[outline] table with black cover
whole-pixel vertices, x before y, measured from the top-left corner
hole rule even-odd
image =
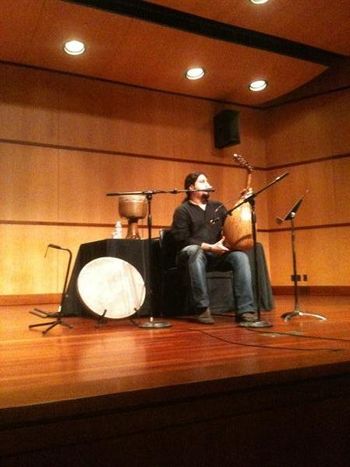
[[[106,239],[80,245],[62,306],[62,315],[67,316],[81,316],[85,314],[91,314],[80,298],[77,288],[77,282],[80,272],[84,266],[93,260],[102,257],[114,257],[126,261],[135,267],[141,275],[145,283],[146,291],[146,295],[144,303],[138,312],[139,316],[144,316],[149,315],[151,311],[156,310],[157,306],[155,302],[156,298],[153,292],[153,287],[157,287],[157,268],[156,261],[152,260],[153,255],[154,245],[158,240],[153,238],[150,243],[148,239],[133,240],[125,239]]]

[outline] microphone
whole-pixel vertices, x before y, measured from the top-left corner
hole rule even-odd
[[[198,190],[194,190],[197,191],[202,191],[209,192],[213,192],[216,190],[212,187],[209,187],[209,188]]]
[[[224,207],[223,203],[222,205],[221,203],[214,211],[215,213],[220,209]]]
[[[200,192],[215,192],[215,189],[211,187],[209,188],[204,188],[192,190],[192,189],[179,190],[179,192],[191,193]]]

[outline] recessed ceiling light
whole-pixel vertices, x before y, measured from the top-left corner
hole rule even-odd
[[[250,90],[256,92],[264,90],[267,86],[268,85],[267,81],[263,80],[257,80],[250,83],[249,88]]]
[[[196,68],[191,68],[186,71],[185,76],[186,78],[190,80],[194,80],[201,79],[204,75],[205,74],[205,70],[203,68],[199,67],[194,67]]]
[[[78,40],[71,40],[64,43],[64,50],[67,54],[72,55],[79,55],[85,52],[85,44],[82,42]]]
[[[252,2],[250,3],[257,4],[263,4],[268,2],[270,0],[249,0]]]

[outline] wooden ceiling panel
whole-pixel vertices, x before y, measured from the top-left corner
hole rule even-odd
[[[17,1],[9,2],[5,0],[0,0],[0,44],[1,60],[19,62],[23,60],[27,49],[40,18],[40,13],[45,0],[23,0],[20,5]]]
[[[125,37],[132,19],[116,17],[99,11],[85,8],[59,1],[49,0],[43,7],[40,21],[31,41],[31,46],[25,58],[26,63],[37,66],[43,66],[47,68],[85,75],[113,79],[113,76],[105,76],[109,69],[112,57],[118,57],[121,49],[125,47],[126,42]],[[63,52],[64,42],[71,39],[82,40],[86,45],[86,53],[80,56],[70,56]]]
[[[145,86],[158,88],[186,94],[208,97],[215,97],[221,100],[229,100],[253,105],[276,97],[297,87],[321,73],[325,68],[319,65],[304,62],[287,57],[281,57],[276,54],[255,50],[238,45],[230,44],[169,29],[164,32],[159,33],[159,27],[149,24],[143,24],[142,29],[137,32],[135,28],[140,28],[140,23],[135,22],[129,32],[129,46],[125,55],[122,54],[114,64],[113,75],[118,75],[117,67],[121,64],[121,72],[126,80]],[[184,71],[191,66],[203,66],[207,71],[206,77],[199,81],[189,81],[184,78]],[[252,93],[248,91],[248,85],[250,81],[259,78],[265,78],[270,82],[270,86],[265,93]],[[145,45],[143,54],[138,45],[138,41]],[[132,42],[132,36],[139,38],[136,42]]]
[[[119,14],[114,14],[64,1],[56,0],[0,0],[1,12],[0,60],[94,77],[161,90],[249,105],[261,105],[289,93],[318,76],[327,68],[323,65],[273,52],[192,33]],[[340,4],[350,3],[339,0],[333,9],[322,0],[309,0],[307,10],[304,2],[297,0],[287,7],[285,0],[274,0],[268,10],[258,9],[247,0],[216,0],[214,9],[212,1],[178,0],[153,0],[159,5],[171,7],[212,19],[262,31],[270,34],[283,31],[284,36],[298,41],[302,28],[307,42],[329,25],[329,19],[320,14],[321,6],[329,8],[324,12],[333,12],[333,18],[338,19]],[[86,43],[87,49],[85,55],[73,57],[63,53],[63,41],[73,38],[81,39]],[[184,79],[184,71],[191,66],[203,66],[208,72],[203,80],[194,82]],[[258,78],[268,79],[269,87],[262,93],[252,93],[248,91],[248,82]],[[346,26],[342,23],[333,37],[345,37]],[[330,43],[337,52],[336,40],[329,37],[321,40]],[[307,21],[309,28],[302,22]]]

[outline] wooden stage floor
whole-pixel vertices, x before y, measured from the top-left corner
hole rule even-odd
[[[30,314],[31,306],[0,306],[0,415],[1,453],[11,456],[18,452],[9,438],[19,430],[23,439],[20,452],[26,453],[74,443],[79,444],[82,439],[66,442],[62,433],[60,442],[50,440],[50,427],[69,417],[70,423],[83,417],[98,418],[110,411],[121,416],[122,411],[130,413],[143,409],[167,407],[167,415],[176,423],[185,423],[186,413],[182,412],[180,421],[176,406],[190,400],[193,408],[199,400],[211,400],[219,394],[222,399],[226,395],[249,393],[259,399],[252,404],[240,397],[241,403],[247,407],[261,404],[261,390],[273,395],[268,404],[282,405],[291,400],[329,398],[340,385],[348,395],[350,368],[350,297],[302,296],[300,302],[303,311],[323,315],[327,320],[299,315],[288,322],[281,320],[282,313],[293,310],[293,296],[277,296],[275,310],[261,313],[262,318],[272,324],[271,328],[249,329],[243,328],[234,323],[232,316],[217,316],[215,325],[203,325],[185,318],[169,319],[172,327],[161,329],[144,329],[138,327],[128,319],[110,320],[100,326],[94,317],[65,317],[64,321],[74,327],[57,326],[46,335],[42,335],[43,327],[29,329],[28,325],[50,321]],[[30,431],[35,424],[37,429],[45,429],[46,441],[33,441]],[[56,305],[41,305],[42,310],[57,311]],[[279,401],[282,387],[287,389],[288,395]],[[318,381],[329,381],[326,385],[318,385]],[[135,321],[143,322],[149,319],[143,318]]]

